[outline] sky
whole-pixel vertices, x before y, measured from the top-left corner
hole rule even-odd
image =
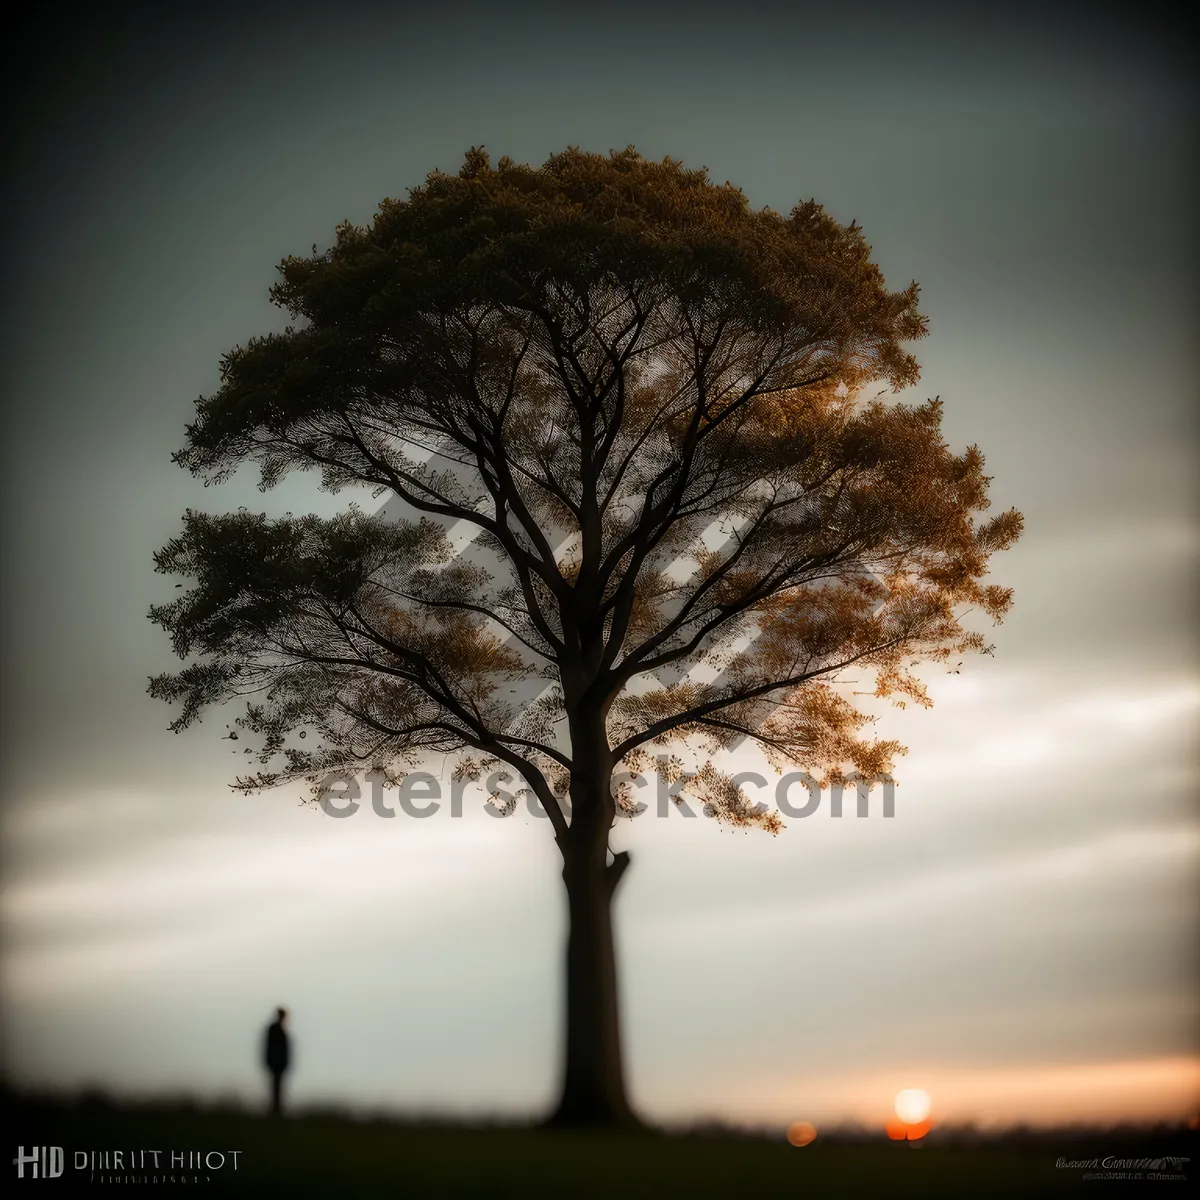
[[[333,513],[345,504],[301,475],[262,495],[251,471],[209,491],[171,463],[197,396],[215,391],[221,353],[286,321],[266,296],[281,258],[329,244],[338,221],[369,222],[379,202],[458,164],[470,145],[534,164],[569,145],[682,159],[778,211],[813,196],[841,221],[858,220],[891,287],[919,280],[932,334],[915,348],[924,374],[903,400],[942,396],[947,440],[985,451],[996,509],[1021,508],[1028,533],[994,568],[1017,597],[990,656],[929,677],[934,709],[884,712],[879,733],[903,740],[894,818],[814,815],[769,838],[674,814],[624,823],[613,839],[634,855],[616,902],[628,1072],[633,1103],[657,1120],[882,1120],[900,1087],[926,1087],[937,1119],[991,1121],[1176,1117],[1200,1109],[1200,818],[1196,803],[1200,661],[1193,617],[1197,578],[1194,89],[1153,5],[1121,23],[1099,10],[1083,28],[1019,6],[964,17],[936,8],[701,6],[376,6],[292,6],[290,18],[182,5],[24,28],[24,76],[10,80],[5,246],[3,745],[0,1025],[3,1075],[17,1084],[260,1098],[257,1038],[277,1003],[292,1009],[295,1102],[517,1116],[548,1106],[556,1086],[564,902],[546,820],[489,817],[471,792],[462,817],[378,819],[368,806],[336,822],[288,790],[248,798],[228,790],[237,764],[220,713],[179,737],[144,684],[176,661],[145,610],[173,594],[150,560],[190,508]]]

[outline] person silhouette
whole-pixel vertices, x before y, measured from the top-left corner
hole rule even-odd
[[[282,1085],[283,1077],[290,1064],[290,1041],[285,1026],[288,1013],[284,1007],[278,1007],[275,1021],[267,1027],[264,1040],[264,1064],[271,1077],[271,1114],[280,1115],[282,1111]]]

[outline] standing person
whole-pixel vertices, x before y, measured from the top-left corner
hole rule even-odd
[[[271,1111],[273,1115],[280,1115],[282,1110],[282,1079],[290,1064],[290,1040],[285,1028],[287,1010],[280,1006],[277,1010],[276,1020],[267,1027],[264,1040],[264,1064],[271,1076]]]

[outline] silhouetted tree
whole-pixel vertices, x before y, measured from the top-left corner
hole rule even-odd
[[[610,829],[631,798],[612,782],[617,765],[644,771],[652,747],[698,750],[703,760],[689,789],[722,821],[777,830],[778,816],[751,805],[711,759],[722,748],[749,737],[777,763],[878,777],[900,747],[863,736],[867,717],[832,684],[847,665],[872,673],[877,693],[927,701],[913,665],[988,647],[960,621],[965,605],[1000,619],[1011,592],[983,583],[990,554],[1018,537],[1019,513],[975,520],[988,505],[980,452],[952,453],[941,438],[939,402],[909,406],[861,396],[873,380],[900,390],[918,379],[918,366],[901,344],[926,334],[916,286],[889,293],[861,234],[807,201],[787,215],[751,209],[741,191],[671,161],[648,162],[631,149],[605,157],[569,150],[536,169],[472,150],[457,177],[435,172],[405,200],[385,200],[369,229],[342,223],[328,252],[285,259],[271,297],[301,323],[251,341],[223,357],[219,391],[201,401],[177,462],[212,482],[255,460],[267,489],[293,468],[319,468],[325,489],[365,484],[401,503],[414,520],[350,510],[332,519],[187,512],[183,532],[155,556],[159,571],[192,577],[194,587],[151,613],[190,665],[151,681],[151,694],[183,705],[173,729],[187,727],[207,705],[250,696],[241,728],[260,737],[263,772],[238,781],[247,790],[369,767],[396,775],[426,754],[457,752],[460,778],[503,764],[517,771],[548,815],[563,859],[569,918],[561,1123],[630,1123],[619,1034],[611,902],[629,855],[609,853]],[[455,553],[445,531],[459,522],[494,559],[492,570]]]

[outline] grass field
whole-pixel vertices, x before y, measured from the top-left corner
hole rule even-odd
[[[602,1197],[618,1200],[679,1197],[998,1197],[1170,1195],[1191,1192],[1185,1182],[1086,1180],[1081,1169],[1056,1168],[1056,1159],[1118,1154],[1129,1157],[1174,1154],[1193,1158],[1182,1170],[1195,1180],[1195,1134],[1107,1135],[1060,1144],[1040,1137],[969,1146],[877,1142],[821,1143],[796,1150],[780,1140],[701,1136],[562,1134],[525,1128],[425,1126],[312,1115],[276,1120],[242,1113],[15,1102],[4,1104],[12,1158],[20,1147],[63,1146],[65,1169],[60,1179],[38,1180],[37,1194],[74,1194],[109,1184],[163,1191],[162,1175],[171,1193],[181,1189],[288,1197]],[[168,1167],[167,1151],[204,1155],[214,1151],[225,1155],[225,1164],[217,1169]],[[92,1170],[91,1153],[109,1153],[109,1169]],[[129,1170],[131,1153],[144,1154],[146,1166]],[[123,1170],[112,1165],[115,1150],[123,1150]],[[156,1172],[149,1151],[162,1151]]]

